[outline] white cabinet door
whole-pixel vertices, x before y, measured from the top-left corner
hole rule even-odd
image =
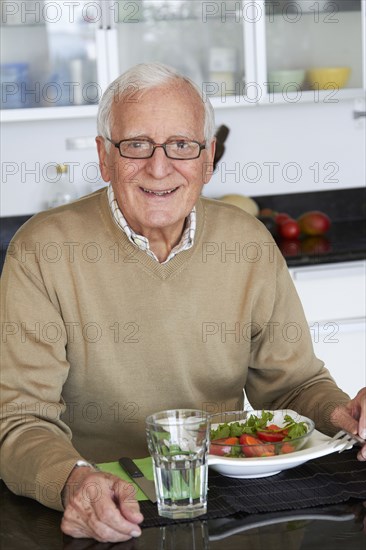
[[[113,26],[117,37],[118,64],[112,78],[138,63],[159,62],[172,66],[195,81],[213,101],[216,106],[232,105],[236,103],[242,103],[246,94],[245,82],[254,81],[256,77],[255,66],[254,23],[253,2],[232,0],[217,2],[207,2],[199,0],[140,0],[134,4],[134,10],[128,0],[119,0],[115,5]]]
[[[365,31],[365,3],[360,0],[342,0],[326,1],[299,0],[295,2],[289,0],[258,0],[257,4],[262,7],[264,15],[256,24],[258,78],[263,87],[262,102],[267,103],[280,102],[295,103],[302,101],[333,103],[337,102],[342,98],[360,96],[364,87],[363,60],[363,35]]]
[[[366,325],[365,318],[356,318],[354,319],[341,320],[337,319],[328,323],[313,323],[310,327],[314,345],[314,349],[317,356],[322,359],[336,381],[338,385],[353,398],[359,389],[366,386],[366,369],[365,362],[366,336]]]
[[[21,114],[17,112],[37,109],[46,110],[56,107],[94,105],[98,103],[100,92],[97,68],[97,55],[106,55],[97,48],[97,30],[102,26],[102,11],[100,3],[83,0],[76,2],[66,2],[62,0],[47,2],[41,0],[2,2],[1,32],[2,36],[1,71],[1,107],[9,116],[4,119],[22,120]]]
[[[105,86],[121,72],[139,62],[159,61],[173,66],[194,79],[214,102],[215,107],[251,106],[277,101],[296,104],[300,101],[336,103],[342,98],[360,98],[365,85],[362,54],[365,31],[366,3],[360,0],[334,0],[327,2],[276,0],[225,0],[218,2],[206,2],[202,0],[116,0],[77,1],[14,0],[4,3],[1,21],[2,46],[1,63],[2,96],[1,101],[3,121],[37,120],[47,118],[64,118],[62,110],[55,114],[53,107],[96,105]],[[319,75],[315,86],[310,82],[309,69],[346,67],[346,80],[338,87],[338,76],[332,73],[323,84]],[[73,114],[79,118],[91,114],[80,109]]]
[[[353,397],[360,388],[366,385],[366,309],[365,286],[365,272],[366,262],[362,261],[295,268],[290,270],[308,321],[316,355],[324,361],[327,367],[339,386]]]

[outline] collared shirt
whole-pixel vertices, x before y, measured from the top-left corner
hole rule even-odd
[[[108,198],[113,217],[117,224],[125,233],[130,241],[134,244],[141,250],[146,252],[151,257],[157,261],[159,261],[155,254],[150,248],[149,241],[145,236],[137,234],[130,228],[119,207],[112,188],[111,184],[108,185]],[[173,258],[180,252],[187,250],[193,246],[196,228],[196,210],[194,206],[192,210],[186,219],[185,226],[180,242],[172,249],[167,258],[162,264],[166,263]]]

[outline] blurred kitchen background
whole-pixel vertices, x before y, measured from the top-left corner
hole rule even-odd
[[[215,199],[230,194],[244,195],[254,199],[258,207],[287,212],[295,218],[307,210],[323,210],[333,222],[329,234],[310,240],[278,241],[304,304],[319,355],[336,364],[337,378],[350,393],[365,384],[365,266],[366,248],[365,225],[365,101],[366,79],[365,56],[366,0],[212,0],[76,0],[72,2],[60,0],[1,0],[1,147],[2,169],[1,192],[1,235],[3,256],[14,231],[32,214],[90,192],[104,185],[100,177],[95,144],[97,103],[106,86],[122,72],[138,62],[159,61],[173,66],[192,78],[205,90],[215,108],[217,128],[224,126],[228,129],[224,153],[204,194]],[[354,376],[347,369],[352,364]]]
[[[124,70],[138,62],[157,60],[174,66],[192,78],[203,87],[215,106],[217,126],[224,124],[230,129],[225,154],[205,192],[206,196],[217,197],[231,192],[254,196],[363,187],[365,179],[365,112],[365,2],[360,0],[313,1],[255,0],[206,1],[196,0],[79,0],[74,2],[33,0],[1,0],[2,163],[2,216],[27,215],[47,207],[59,192],[61,178],[54,168],[57,164],[68,163],[76,194],[82,194],[102,184],[99,177],[95,144],[97,102],[104,88]]]

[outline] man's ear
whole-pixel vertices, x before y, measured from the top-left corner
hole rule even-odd
[[[111,180],[108,160],[108,154],[106,150],[105,144],[105,140],[101,136],[97,136],[96,139],[97,149],[98,153],[100,170],[102,178],[106,182],[110,182]]]
[[[203,184],[207,184],[210,180],[214,171],[214,161],[216,145],[216,139],[214,138],[211,143],[207,149],[207,161],[204,163],[203,168]]]

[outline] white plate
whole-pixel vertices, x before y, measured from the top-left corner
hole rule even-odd
[[[301,450],[286,454],[267,457],[247,458],[239,458],[221,457],[214,455],[208,455],[208,465],[214,470],[225,476],[236,478],[256,478],[274,475],[284,470],[293,468],[313,459],[330,454],[340,449],[344,444],[338,441],[329,442],[331,438],[314,429],[312,434],[307,442]],[[279,413],[287,412],[299,422],[305,418],[293,411],[288,410],[286,411],[275,411]],[[255,414],[260,414],[260,411],[251,411]],[[349,444],[346,448],[351,448],[353,444]],[[274,422],[277,423],[275,414]]]

